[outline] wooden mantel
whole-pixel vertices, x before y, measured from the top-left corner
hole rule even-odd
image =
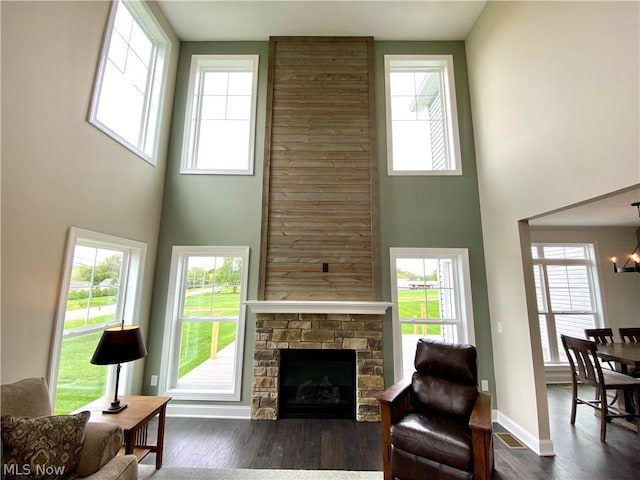
[[[283,314],[287,313],[318,314],[357,314],[384,315],[387,309],[394,304],[390,302],[374,301],[317,301],[295,300],[250,300],[244,302],[254,313]]]

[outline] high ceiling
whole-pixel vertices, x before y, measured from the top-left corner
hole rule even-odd
[[[238,0],[232,1],[210,0],[199,1],[177,0],[159,0],[159,4],[177,35],[182,41],[214,41],[265,40],[272,36],[372,36],[378,40],[464,40],[487,2],[485,1],[447,1],[425,0],[414,1],[392,0],[336,0],[332,1],[304,0],[278,1],[274,0],[252,1]]]
[[[271,36],[372,36],[377,40],[465,40],[487,1],[429,0],[406,1],[402,0],[266,0],[259,1],[241,0],[201,0],[197,1],[181,0],[159,0],[158,3],[179,38],[184,41],[228,41],[251,40],[266,41]],[[629,204],[640,200],[640,187],[607,196],[534,218],[530,224],[540,226],[635,226],[640,225],[636,209]]]

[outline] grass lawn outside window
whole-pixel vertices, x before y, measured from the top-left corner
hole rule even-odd
[[[105,365],[94,365],[90,362],[102,332],[102,328],[96,332],[77,336],[64,336],[62,342],[54,411],[55,414],[66,414],[79,408],[99,398],[105,394],[105,381],[109,367]],[[109,314],[91,317],[74,318],[73,312],[87,312],[88,299],[80,299],[67,301],[67,312],[71,314],[69,320],[65,321],[64,328],[65,334],[101,325],[114,324],[114,314]],[[95,297],[91,303],[92,307],[115,306],[115,296]]]
[[[182,330],[178,379],[182,377],[210,358],[214,358],[215,354],[229,345],[236,340],[236,321],[205,321],[183,322]],[[237,316],[238,307],[240,300],[240,294],[231,287],[215,293],[210,292],[191,294],[185,298],[184,311],[185,317],[201,317],[228,318]],[[212,346],[213,338],[217,335],[216,344]]]

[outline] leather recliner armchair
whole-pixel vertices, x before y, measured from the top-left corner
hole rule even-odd
[[[383,467],[385,480],[440,479],[467,479],[482,480],[491,478],[494,469],[490,394],[478,392],[476,350],[472,345],[451,344],[426,338],[418,341],[414,363],[416,370],[411,380],[403,380],[388,388],[378,397],[381,406]]]

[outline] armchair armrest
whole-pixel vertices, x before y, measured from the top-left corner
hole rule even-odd
[[[391,414],[389,417],[392,423],[406,414],[411,408],[410,387],[412,383],[408,380],[402,379],[388,388],[377,396],[381,406],[381,411],[386,409]]]
[[[469,421],[469,425],[472,430],[492,431],[491,404],[491,395],[484,393],[480,393],[472,411],[471,416]]]
[[[86,427],[84,440],[79,462],[76,472],[79,476],[84,477],[88,476],[97,472],[112,459],[117,455],[124,439],[121,427],[117,425],[95,422],[89,422]]]
[[[391,480],[391,441],[390,437],[391,431],[391,425],[406,414],[411,408],[411,381],[403,379],[388,388],[378,395],[378,399],[380,404],[381,417],[382,454],[383,462],[384,480]]]
[[[138,480],[138,463],[135,455],[125,455],[123,456],[117,456],[112,459],[98,471],[86,477],[78,477],[84,480]]]
[[[491,395],[484,393],[480,393],[472,411],[469,423],[471,429],[472,439],[472,446],[474,462],[474,479],[483,480],[492,478],[494,468],[493,447],[491,407]]]

